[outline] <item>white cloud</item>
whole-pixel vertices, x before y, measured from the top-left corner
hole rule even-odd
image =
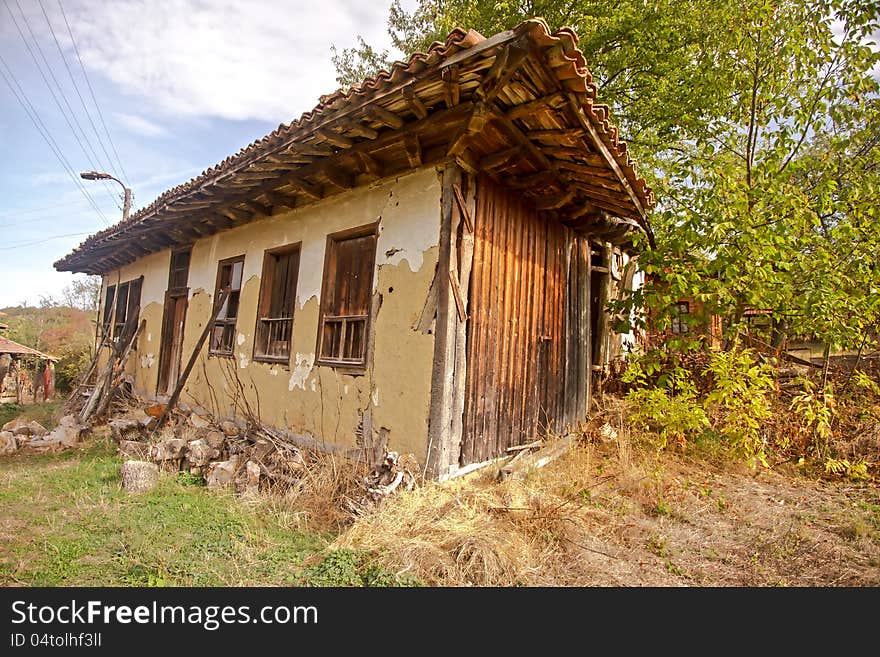
[[[117,112],[113,114],[118,122],[129,130],[143,136],[150,137],[155,137],[167,135],[168,131],[163,127],[139,115]]]
[[[158,110],[172,115],[220,117],[230,119],[257,119],[287,123],[315,105],[320,95],[330,93],[336,86],[329,45],[352,46],[358,34],[379,45],[386,44],[385,21],[389,3],[363,3],[356,0],[290,1],[255,0],[244,3],[234,0],[165,0],[159,1],[123,0],[108,8],[103,0],[83,0],[67,9],[83,60],[90,71],[99,71],[128,94],[141,98]],[[127,125],[133,129],[148,127],[136,118]]]

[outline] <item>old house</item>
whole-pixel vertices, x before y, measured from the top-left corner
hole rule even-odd
[[[125,221],[94,235],[54,265],[60,270],[102,275],[103,331],[109,341],[137,316],[144,320],[131,373],[139,393],[163,398],[172,392],[206,325],[210,335],[183,389],[183,400],[224,415],[236,415],[236,397],[245,396],[264,422],[287,429],[293,438],[330,449],[370,449],[381,443],[416,456],[438,477],[489,459],[544,432],[561,431],[583,419],[589,410],[591,381],[615,350],[604,303],[633,276],[634,234],[651,239],[645,216],[655,201],[602,105],[571,30],[552,31],[539,18],[490,37],[456,28],[445,40],[348,90],[322,97],[317,107],[188,182],[169,191]]]

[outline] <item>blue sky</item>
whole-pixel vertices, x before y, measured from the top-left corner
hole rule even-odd
[[[326,0],[322,2],[248,0],[0,0],[0,73],[0,135],[0,307],[38,303],[41,295],[59,295],[73,275],[55,272],[51,264],[93,233],[121,219],[121,187],[115,183],[80,181],[97,207],[92,207],[19,103],[26,97],[75,174],[90,169],[109,171],[133,188],[133,210],[145,206],[165,190],[191,178],[265,134],[312,108],[321,96],[337,89],[329,46],[351,47],[360,33],[369,43],[388,46],[384,27],[390,1]],[[97,113],[75,50],[80,56],[101,111]],[[65,15],[76,43],[76,51],[65,23]]]

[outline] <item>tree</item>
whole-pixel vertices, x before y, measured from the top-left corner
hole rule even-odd
[[[866,43],[878,28],[878,7],[873,3],[849,0],[768,0],[674,2],[666,0],[488,2],[457,0],[421,0],[411,13],[394,2],[387,21],[393,45],[402,52],[423,50],[458,24],[491,35],[534,15],[544,16],[552,27],[573,26],[600,93],[661,201],[650,219],[658,241],[656,250],[645,249],[640,261],[653,282],[621,305],[645,309],[663,326],[676,299],[696,298],[707,313],[721,314],[732,337],[737,334],[747,308],[769,308],[776,323],[831,343],[852,347],[880,320],[878,253],[880,249],[877,82],[870,74],[879,57]],[[361,40],[359,46],[334,59],[341,82],[351,83],[379,65],[387,66],[387,53],[378,53]]]
[[[89,276],[88,275],[78,278],[74,278],[70,284],[64,288],[62,295],[65,305],[92,313],[96,313],[99,306],[101,287],[101,279],[97,276]]]

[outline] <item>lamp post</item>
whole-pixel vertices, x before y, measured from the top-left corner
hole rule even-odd
[[[120,184],[123,188],[124,192],[123,221],[128,221],[131,203],[131,190],[127,187],[117,178],[105,172],[89,171],[79,173],[82,178],[88,180],[103,180],[108,179],[113,180]]]

